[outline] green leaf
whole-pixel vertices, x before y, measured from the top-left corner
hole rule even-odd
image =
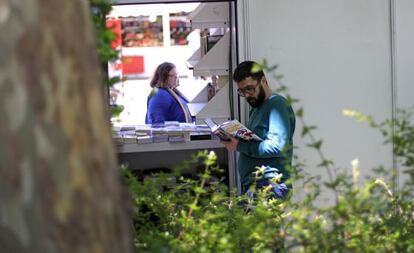
[[[196,210],[195,211],[200,209],[200,207],[193,203],[194,204],[190,204],[188,205],[190,209],[191,208],[192,210]]]
[[[296,99],[288,95],[287,94],[286,98],[289,104],[293,104],[298,102],[301,100],[297,99]]]
[[[120,82],[121,80],[120,76],[116,76],[111,78],[107,81],[107,86],[110,87],[111,87],[115,84]]]
[[[316,126],[303,126],[301,134],[301,137],[303,137],[308,134],[313,130],[316,129]]]
[[[110,109],[111,111],[111,116],[114,117],[118,117],[122,112],[124,110],[124,106],[120,105],[111,105]]]
[[[307,145],[309,147],[311,147],[319,150],[321,148],[323,141],[321,140],[317,140],[319,141],[316,141],[312,143]]]
[[[254,73],[255,73],[259,72],[263,70],[263,67],[260,65],[256,63],[255,63],[252,68],[251,72]]]
[[[327,167],[333,165],[333,161],[331,160],[324,160],[319,164],[316,166],[321,167]]]
[[[297,110],[296,111],[295,113],[297,117],[303,117],[304,113],[303,107],[301,107]]]

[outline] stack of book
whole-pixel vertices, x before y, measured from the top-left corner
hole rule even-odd
[[[130,144],[137,143],[137,140],[135,132],[135,126],[123,126],[122,128],[121,126],[120,134],[122,135],[123,143],[126,144]]]
[[[112,138],[116,146],[117,145],[123,145],[123,139],[121,134],[117,133],[112,133]]]
[[[136,129],[135,133],[137,137],[137,143],[139,144],[143,144],[152,143],[153,141],[152,133],[152,129],[150,125],[138,125],[137,127],[136,125]]]
[[[117,145],[121,145],[129,143],[136,143],[135,128],[135,126],[130,125],[127,125],[123,126],[113,126],[112,129],[112,138],[115,144]]]
[[[122,134],[123,144],[132,144],[137,143],[137,138],[135,134]]]
[[[112,138],[115,144],[118,145],[122,145],[123,143],[122,135],[120,133],[120,127],[116,126],[112,126]]]
[[[168,141],[173,143],[178,142],[184,142],[186,139],[182,130],[183,129],[177,128],[166,128],[166,130],[168,134]]]
[[[178,121],[166,121],[164,124],[164,128],[168,135],[168,141],[172,143],[183,142],[186,140],[184,134],[184,132]]]
[[[194,131],[190,133],[190,140],[207,140],[211,139],[211,131],[209,127],[210,126],[204,125],[197,125]]]
[[[113,131],[112,133],[114,142],[118,145],[136,143],[140,144],[155,143],[168,142],[172,143],[183,142],[193,140],[206,140],[211,139],[211,129],[206,125],[196,125],[192,123],[181,123],[174,121],[170,121],[163,124],[143,125],[127,125],[119,127],[113,127]]]
[[[166,132],[165,128],[161,127],[159,128],[152,128],[152,138],[154,143],[167,142],[168,142],[168,137],[169,137],[167,132]]]

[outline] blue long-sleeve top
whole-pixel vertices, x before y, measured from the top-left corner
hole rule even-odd
[[[181,107],[175,98],[169,93],[167,89],[163,88],[153,88],[148,98],[147,103],[147,110],[145,122],[147,124],[159,123],[163,123],[166,121],[173,121],[186,122],[185,115]],[[189,112],[187,100],[178,93],[177,92],[177,96],[187,112]]]
[[[257,142],[239,142],[236,150],[240,153],[239,158],[239,167],[240,177],[242,185],[247,186],[253,182],[254,178],[254,173],[257,167],[266,166],[269,168],[276,168],[282,175],[283,182],[290,178],[290,174],[287,167],[291,165],[293,150],[293,136],[295,128],[295,117],[294,112],[291,106],[285,98],[277,94],[272,94],[269,98],[264,101],[260,106],[251,110],[249,120],[246,126],[264,140]]]

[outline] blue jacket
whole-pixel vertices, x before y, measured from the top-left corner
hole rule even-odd
[[[184,113],[181,107],[174,97],[169,93],[167,89],[163,88],[153,88],[148,98],[147,103],[147,112],[145,122],[146,124],[159,123],[163,123],[166,121],[173,121],[186,122]],[[189,112],[187,104],[187,100],[178,94],[177,95],[185,109]]]

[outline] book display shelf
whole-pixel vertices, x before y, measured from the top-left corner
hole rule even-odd
[[[192,28],[195,29],[200,29],[200,48],[188,59],[187,64],[188,68],[192,70],[194,76],[207,77],[212,77],[213,82],[208,88],[208,101],[197,101],[197,107],[203,107],[197,111],[196,118],[201,120],[207,117],[226,120],[230,117],[229,94],[228,84],[229,76],[229,51],[231,50],[229,29],[229,4],[226,2],[213,2],[211,3],[201,3],[189,16]],[[193,107],[190,102],[189,107]]]
[[[145,174],[161,170],[164,171],[171,171],[174,167],[182,165],[184,161],[189,161],[195,152],[206,150],[213,151],[217,154],[218,160],[218,164],[227,171],[228,155],[224,147],[217,138],[211,138],[211,133],[208,127],[202,130],[196,130],[195,124],[192,129],[180,126],[157,128],[153,128],[150,126],[127,126],[123,131],[119,131],[114,135],[118,156],[118,160],[123,164],[127,164],[128,168],[133,171]],[[229,179],[232,174],[228,171],[225,176]]]
[[[165,43],[169,46],[182,46],[189,45],[188,35],[196,29],[200,31],[200,46],[187,61],[187,67],[192,71],[194,76],[204,79],[211,78],[211,82],[193,98],[189,106],[191,113],[196,119],[196,124],[204,124],[203,119],[208,118],[214,118],[219,123],[227,120],[231,117],[229,96],[232,91],[229,90],[229,76],[231,72],[231,66],[230,61],[232,46],[229,18],[229,2],[202,2],[192,12],[183,12],[171,13],[161,16],[151,17],[147,16],[133,17],[125,17],[121,22],[123,34],[122,39],[122,47],[145,47],[168,46],[161,43]],[[234,160],[235,154],[227,152],[224,146],[217,137],[211,135],[209,139],[205,139],[205,133],[194,136],[193,132],[188,134],[185,130],[183,134],[170,131],[166,134],[152,128],[149,136],[144,134],[146,129],[134,129],[134,131],[117,134],[115,140],[118,153],[118,158],[121,163],[127,163],[130,169],[135,171],[157,169],[170,169],[181,164],[184,160],[189,160],[195,152],[205,150],[214,151],[218,157],[218,164],[224,165],[230,187],[236,185],[236,176]],[[169,31],[165,30],[169,25]]]
[[[229,40],[226,40],[229,26],[228,17],[228,3],[224,2],[218,2],[214,3],[201,3],[189,16],[192,29],[200,29],[200,38],[201,38],[199,51],[197,51],[189,58],[188,63],[189,68],[193,70],[193,75],[198,76],[228,75],[229,49]]]

